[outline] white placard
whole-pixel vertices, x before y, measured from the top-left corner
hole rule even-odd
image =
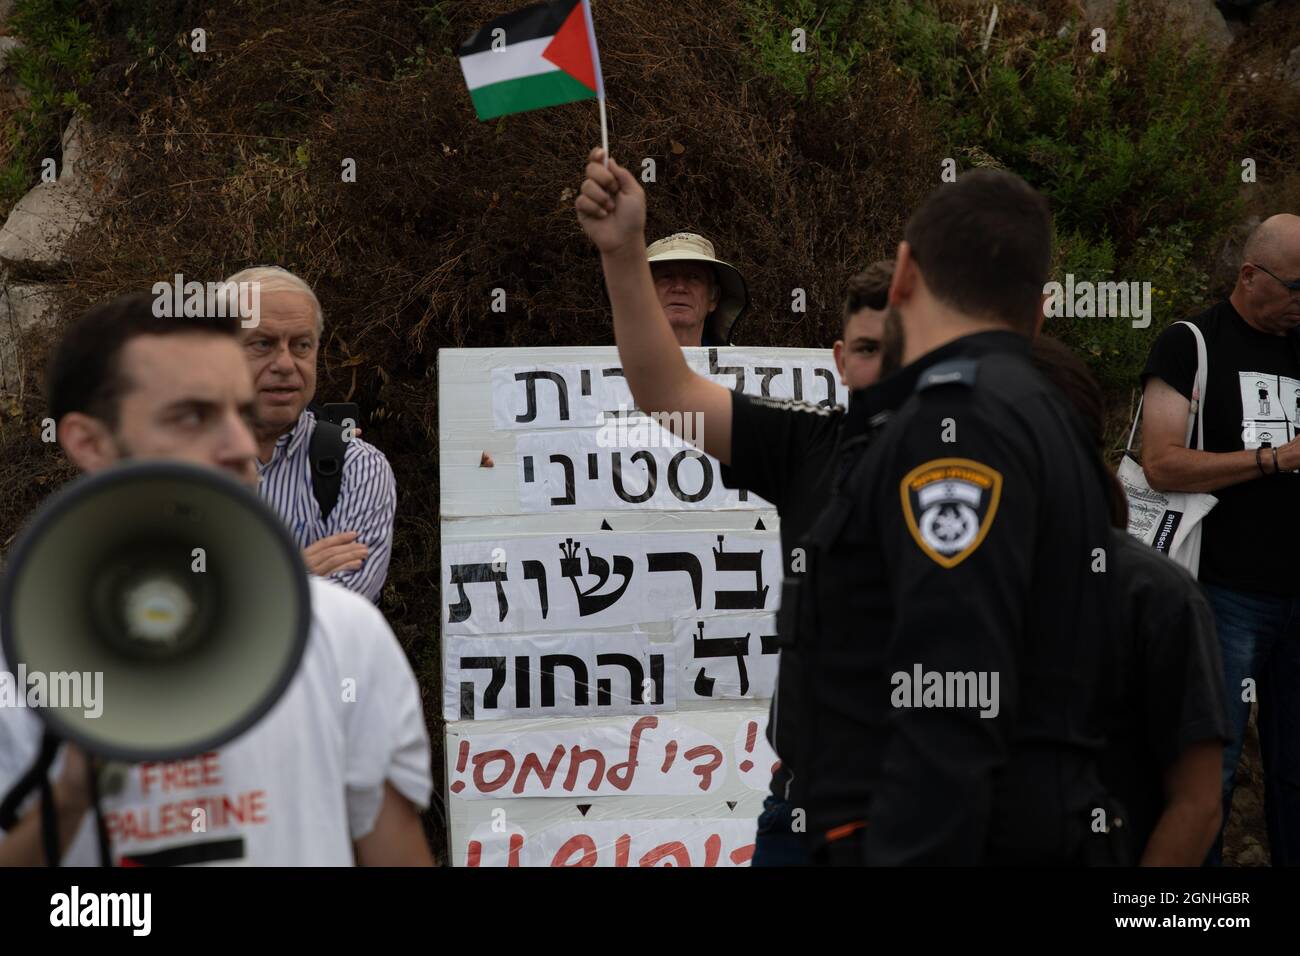
[[[453,635],[445,636],[444,719],[449,720],[488,720],[522,717],[590,716],[652,713],[675,710],[679,675],[674,644],[652,644],[648,636],[640,633],[527,636],[491,639]]]
[[[541,361],[526,365],[494,368],[491,373],[491,396],[494,427],[502,430],[594,427],[600,425],[606,415],[634,410],[635,404],[616,354],[611,362],[586,364],[549,363]],[[825,352],[822,361],[810,361],[781,350],[709,349],[687,350],[689,365],[715,382],[748,394],[824,405],[845,404],[848,392],[838,379],[831,355]]]
[[[469,720],[448,726],[448,789],[454,799],[506,801],[531,798],[584,799],[597,797],[722,796],[742,788],[760,792],[768,787],[776,757],[763,735],[766,717],[761,708],[748,712],[688,712],[631,717],[539,722],[541,730],[500,732],[500,725]]]
[[[581,534],[534,535],[469,541],[443,540],[443,621],[445,634],[529,633],[534,631],[592,629],[731,612],[776,612],[782,575],[778,537],[770,532],[720,532],[628,534],[598,531]]]

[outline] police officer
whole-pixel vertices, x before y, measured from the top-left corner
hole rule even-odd
[[[1032,368],[1029,344],[1040,320],[1039,299],[1049,269],[1051,223],[1044,198],[1013,174],[981,169],[936,190],[910,218],[900,245],[885,331],[884,364],[900,368],[850,402],[831,500],[808,534],[810,568],[795,601],[783,603],[781,627],[804,645],[812,707],[807,785],[810,823],[823,862],[863,864],[1067,864],[1093,861],[1105,855],[1111,813],[1095,767],[1101,746],[1101,662],[1110,658],[1105,565],[1108,519],[1104,465],[1060,395]]]
[[[1036,327],[1050,248],[1050,226],[1044,200],[1015,176],[975,172],[935,193],[910,221],[889,296],[896,308],[886,325],[885,362],[906,366],[875,388],[855,393],[836,440],[835,496],[806,539],[812,561],[798,596],[783,593],[780,630],[808,659],[805,695],[816,702],[804,730],[806,818],[827,859],[857,862],[1075,862],[1106,805],[1094,768],[1101,738],[1095,710],[1104,580],[1091,564],[1107,543],[1107,516],[1100,463],[1070,412],[1028,363],[1028,339]],[[744,402],[688,368],[657,303],[644,252],[644,193],[630,172],[592,151],[576,207],[583,227],[600,250],[626,381],[642,410],[703,414],[702,448],[728,466],[749,434],[775,436],[800,412],[771,403]]]

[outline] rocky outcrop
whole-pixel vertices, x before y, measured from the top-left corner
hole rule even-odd
[[[77,118],[70,123],[63,136],[63,165],[55,181],[39,183],[16,204],[0,231],[0,262],[12,275],[33,277],[62,272],[69,264],[68,247],[77,228],[93,222],[99,205],[120,176],[121,164],[89,159],[98,152],[88,145],[95,140],[95,129],[85,120]]]

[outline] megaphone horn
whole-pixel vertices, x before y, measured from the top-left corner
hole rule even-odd
[[[253,726],[275,704],[295,674],[305,648],[310,624],[310,599],[305,568],[296,545],[279,519],[256,495],[216,470],[170,462],[125,463],[79,479],[52,497],[36,512],[14,547],[0,587],[0,647],[9,667],[40,675],[94,674],[103,699],[88,707],[83,700],[49,699],[37,710],[50,732],[110,760],[133,762],[179,759],[216,749]]]

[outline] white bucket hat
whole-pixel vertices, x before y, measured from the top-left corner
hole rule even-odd
[[[721,287],[717,306],[706,319],[704,333],[704,345],[729,345],[735,324],[745,313],[748,303],[747,285],[741,273],[732,265],[716,258],[714,246],[709,240],[698,234],[682,232],[655,241],[647,249],[649,263],[676,261],[696,261],[709,263],[714,267]]]

